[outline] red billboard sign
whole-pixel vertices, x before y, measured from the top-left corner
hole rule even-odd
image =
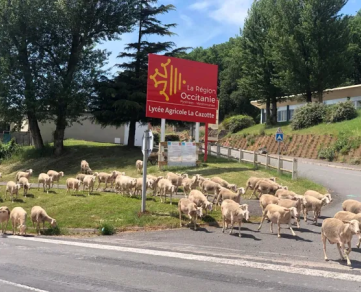
[[[218,106],[217,91],[217,84],[218,66],[199,62],[164,56],[149,54],[146,115],[148,117],[160,118],[192,122],[211,123],[216,123]]]

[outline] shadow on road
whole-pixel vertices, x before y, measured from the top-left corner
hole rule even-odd
[[[312,230],[304,228],[296,228],[295,226],[294,230],[297,231],[304,233],[308,233],[321,234],[320,232],[316,232]]]
[[[241,238],[245,238],[252,239],[256,241],[261,241],[261,239],[254,236],[255,235],[245,233],[242,231],[244,231],[247,229],[243,230],[243,227],[241,230]],[[236,232],[235,233],[235,229],[232,234],[230,234],[232,236],[239,237],[239,236],[238,227]],[[225,233],[225,234],[229,235],[229,233],[228,229]]]

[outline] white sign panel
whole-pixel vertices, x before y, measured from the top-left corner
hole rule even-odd
[[[182,166],[182,149],[181,142],[168,142],[168,166]]]
[[[196,166],[197,156],[197,147],[195,143],[191,142],[168,142],[168,166]]]

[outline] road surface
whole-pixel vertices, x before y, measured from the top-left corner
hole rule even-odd
[[[189,229],[149,232],[125,233],[110,237],[99,237],[78,239],[62,237],[22,237],[7,235],[0,238],[0,279],[1,291],[168,291],[295,291],[354,291],[361,287],[361,257],[360,250],[353,249],[351,255],[352,269],[338,260],[338,253],[334,245],[326,245],[330,261],[324,262],[320,237],[320,227],[302,221],[300,229],[294,228],[298,236],[292,237],[288,229],[281,229],[282,238],[278,239],[276,234],[271,234],[267,222],[263,227],[261,232],[257,232],[257,224],[247,223],[243,225],[241,238],[238,237],[238,229],[234,235],[223,234],[220,228],[211,227],[200,228],[197,232]],[[302,163],[302,159],[299,164],[300,176],[311,178],[328,187],[333,194],[334,202],[322,211],[322,216],[332,216],[340,209],[342,201],[347,198],[361,199],[359,183],[361,172]],[[358,239],[354,238],[353,247]]]

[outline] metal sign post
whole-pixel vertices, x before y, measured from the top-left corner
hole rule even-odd
[[[144,132],[142,148],[143,156],[143,178],[142,195],[141,212],[144,213],[146,209],[146,194],[147,186],[146,188],[147,178],[147,160],[153,149],[153,135],[151,131],[152,130],[147,130]]]
[[[284,138],[284,135],[280,127],[277,131],[275,137],[276,142],[278,142],[278,154],[280,157],[280,142],[283,142]]]

